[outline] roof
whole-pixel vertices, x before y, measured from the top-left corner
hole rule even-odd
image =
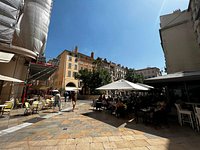
[[[139,71],[148,70],[155,69],[159,70],[159,68],[155,67],[146,67],[148,68],[139,69],[134,71]]]
[[[189,71],[187,72],[179,72],[165,75],[152,78],[146,79],[145,78],[145,83],[154,83],[169,82],[174,82],[185,81],[200,80],[200,71]]]

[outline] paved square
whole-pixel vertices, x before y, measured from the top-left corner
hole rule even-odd
[[[105,110],[103,111],[93,111],[89,101],[80,100],[78,103],[77,108],[74,112],[68,111],[64,111],[60,113],[52,113],[51,110],[46,110],[36,115],[24,116],[20,116],[16,119],[12,114],[10,119],[6,118],[0,118],[0,127],[1,131],[8,131],[0,134],[0,149],[20,149],[25,150],[29,149],[38,150],[46,149],[73,150],[180,150],[197,150],[200,146],[200,133],[193,130],[188,126],[181,127],[176,124],[169,127],[170,128],[165,127],[157,130],[150,126],[146,126],[141,123],[136,124],[134,121],[130,121],[131,118],[121,119],[114,116]],[[67,102],[66,107],[69,111],[71,104]],[[31,121],[31,124],[23,124]],[[14,130],[17,124],[17,130]]]

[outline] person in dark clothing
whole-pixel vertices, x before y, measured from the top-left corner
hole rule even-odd
[[[166,107],[167,105],[165,101],[159,101],[157,104],[157,108],[154,110],[153,115],[153,122],[155,126],[156,127],[162,126],[160,125],[163,123],[167,123],[167,114]]]
[[[65,103],[67,100],[68,92],[66,90],[64,93]]]
[[[74,111],[76,104],[76,96],[74,95],[76,95],[75,91],[72,91],[71,94],[72,103],[73,107],[72,111]]]

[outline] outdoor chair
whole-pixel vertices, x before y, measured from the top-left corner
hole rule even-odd
[[[2,116],[5,112],[6,113],[10,116],[10,113],[13,108],[14,104],[13,106],[13,102],[7,102],[4,104],[8,106],[5,106],[2,112]]]
[[[48,104],[45,100],[41,100],[42,104],[42,109],[46,109],[50,107],[49,106]]]
[[[97,100],[96,105],[96,110],[101,110],[102,106],[102,102]]]
[[[200,108],[196,107],[195,106],[196,114],[195,112],[196,125],[198,131],[200,131]]]
[[[15,108],[22,108],[23,104],[21,103],[20,102],[18,98],[16,98]]]
[[[31,114],[32,114],[32,109],[31,105],[27,102],[25,102],[25,108],[24,115]]]
[[[46,103],[50,109],[51,108],[53,107],[53,100],[51,99],[46,99]]]
[[[40,105],[39,101],[34,101],[32,105],[32,113],[35,113],[33,112],[37,113],[38,113],[39,109],[40,110],[39,106],[40,108],[39,104]]]
[[[183,123],[187,122],[185,123],[190,123],[193,129],[194,129],[194,125],[192,117],[192,111],[186,110],[181,108],[180,104],[175,104],[177,111],[179,123],[182,127]]]

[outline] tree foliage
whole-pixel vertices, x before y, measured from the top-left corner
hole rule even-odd
[[[85,70],[80,70],[78,74],[74,77],[77,79],[81,80],[82,83],[84,88],[90,90],[90,94],[95,94],[99,92],[95,90],[95,89],[103,85],[110,83],[111,79],[111,77],[108,71],[104,69],[99,69],[91,71],[93,72],[86,70],[88,69],[83,69]],[[84,94],[86,93],[85,91]]]
[[[131,82],[136,83],[143,83],[144,79],[143,75],[137,74],[136,73],[134,69],[128,69],[126,74],[125,79]]]

